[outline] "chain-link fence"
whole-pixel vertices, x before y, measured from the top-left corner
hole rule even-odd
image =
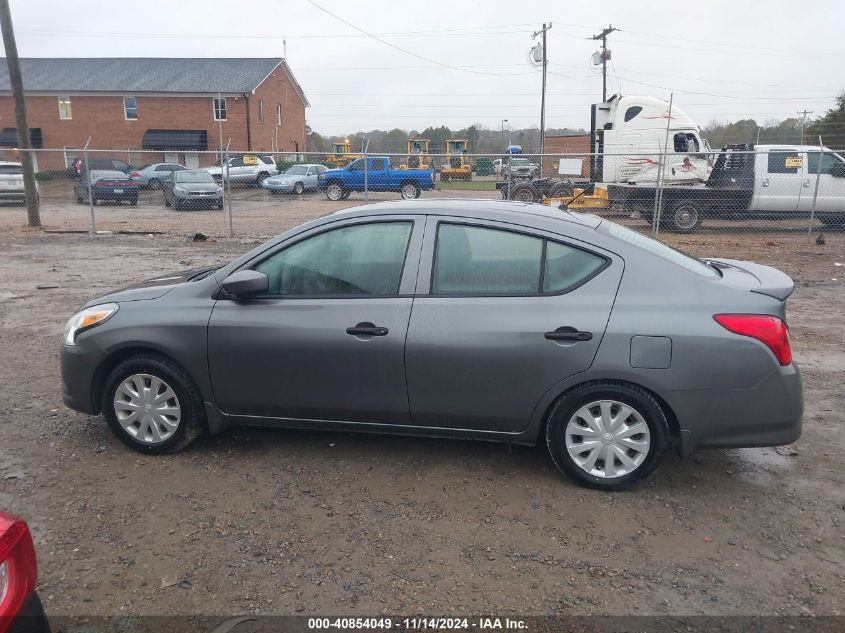
[[[752,235],[765,242],[767,235],[794,236],[796,249],[808,238],[845,229],[845,161],[841,152],[810,146],[736,146],[705,153],[682,151],[646,154],[467,154],[462,147],[448,147],[448,153],[430,153],[423,147],[402,154],[328,153],[157,152],[128,150],[33,150],[42,221],[47,230],[97,232],[175,233],[264,238],[300,223],[355,204],[395,199],[481,198],[543,203],[597,214],[666,240],[671,235],[696,233],[705,245],[709,235]],[[0,165],[0,225],[20,226],[25,220],[23,188],[19,165],[9,159]]]

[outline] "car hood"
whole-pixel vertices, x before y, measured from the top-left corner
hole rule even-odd
[[[201,273],[211,270],[215,267],[201,267],[183,271],[147,280],[131,286],[104,294],[88,301],[84,307],[88,307],[105,303],[116,303],[156,299]]]
[[[216,192],[220,190],[220,187],[214,183],[178,183],[177,186],[181,189],[191,192]]]

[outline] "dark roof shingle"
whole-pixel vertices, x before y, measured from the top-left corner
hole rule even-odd
[[[141,93],[240,93],[253,91],[271,71],[282,62],[282,58],[22,58],[20,61],[24,90],[31,92],[118,92]],[[11,91],[6,63],[0,64],[0,91]],[[305,102],[304,95],[290,72],[286,70]]]

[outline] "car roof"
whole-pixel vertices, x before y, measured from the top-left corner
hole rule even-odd
[[[409,214],[443,215],[482,219],[500,219],[499,215],[503,212],[568,222],[590,228],[596,228],[602,221],[594,215],[562,211],[556,207],[547,205],[500,200],[455,198],[455,199],[423,200],[408,200],[388,201],[358,206],[335,212],[331,216],[351,215],[363,215],[367,216],[380,215]]]

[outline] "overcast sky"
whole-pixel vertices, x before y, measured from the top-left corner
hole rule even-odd
[[[589,103],[601,100],[601,71],[589,61],[598,43],[587,39],[610,23],[621,30],[609,37],[612,61],[608,68],[608,92],[666,98],[674,91],[676,104],[702,125],[714,119],[783,119],[807,108],[819,115],[833,105],[833,96],[845,87],[845,44],[842,37],[845,3],[840,0],[803,2],[772,0],[767,1],[637,2],[487,0],[480,2],[381,0],[258,0],[230,2],[204,0],[145,0],[137,3],[108,0],[11,0],[19,52],[22,57],[108,57],[113,56],[262,57],[283,56],[283,38],[287,39],[287,59],[313,106],[305,114],[313,130],[329,135],[372,129],[418,129],[443,123],[456,130],[476,122],[497,130],[506,118],[513,127],[539,126],[540,71],[527,63],[532,33],[545,21],[553,24],[548,37],[547,127],[589,127]]]

